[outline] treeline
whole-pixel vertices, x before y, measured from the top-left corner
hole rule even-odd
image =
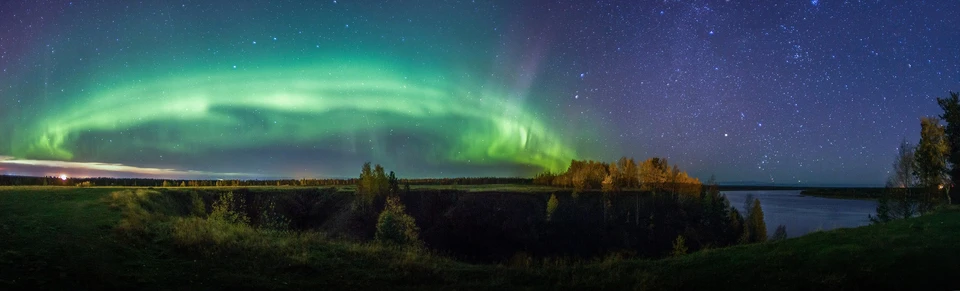
[[[759,199],[748,198],[742,212],[731,206],[729,201],[720,191],[713,179],[696,195],[659,191],[642,191],[639,182],[633,189],[623,189],[619,192],[588,192],[577,194],[571,189],[558,189],[552,193],[535,192],[522,195],[508,191],[469,192],[461,190],[420,188],[412,190],[391,172],[378,165],[368,163],[363,166],[352,193],[331,188],[164,188],[162,193],[183,193],[184,210],[195,204],[209,213],[219,205],[246,219],[235,219],[256,227],[268,227],[299,231],[321,231],[338,237],[400,246],[423,247],[473,262],[504,262],[537,258],[594,258],[612,256],[655,258],[681,255],[700,250],[769,240]],[[787,235],[782,227],[771,239],[783,238]]]
[[[352,229],[366,229],[367,237],[375,230],[374,241],[384,241],[385,232],[400,244],[418,244],[466,259],[482,262],[521,259],[525,256],[540,257],[568,256],[579,257],[593,257],[618,254],[651,258],[682,254],[703,249],[784,239],[787,231],[780,225],[772,237],[768,235],[760,201],[752,196],[745,198],[744,213],[732,206],[712,177],[706,186],[662,159],[654,158],[638,164],[626,158],[613,166],[590,161],[574,161],[566,173],[554,175],[553,180],[593,175],[585,181],[602,190],[600,195],[579,195],[577,191],[558,191],[548,195],[518,195],[508,192],[491,192],[480,194],[431,190],[412,191],[392,172],[386,172],[383,167],[366,163],[362,168],[355,193]],[[543,183],[545,175],[538,175],[539,183]]]
[[[307,186],[311,187],[330,186],[349,186],[357,184],[358,178],[336,179],[285,179],[263,180],[239,180],[235,179],[225,180],[187,180],[136,178],[111,178],[107,177],[85,178],[70,178],[63,180],[58,177],[39,177],[4,175],[0,175],[0,186],[114,186],[137,187],[238,187],[261,186]],[[516,184],[527,185],[532,184],[532,179],[526,178],[500,177],[460,177],[458,178],[433,178],[401,179],[399,183],[414,185],[471,185],[494,184]]]
[[[426,178],[404,179],[400,179],[401,183],[413,185],[474,185],[497,184],[510,184],[529,185],[533,183],[533,179],[528,178],[508,177],[459,177],[455,178]]]
[[[692,196],[700,194],[702,183],[696,178],[690,176],[675,165],[671,167],[665,158],[651,158],[638,163],[632,158],[623,157],[614,163],[606,163],[589,160],[578,161],[573,159],[569,168],[564,173],[553,173],[547,172],[536,175],[533,180],[533,184],[570,188],[579,191],[598,189],[608,192],[617,192],[623,189],[639,189],[643,191],[662,192]]]
[[[892,170],[886,184],[887,193],[879,197],[876,216],[870,216],[870,220],[875,223],[881,223],[897,219],[903,219],[931,212],[943,205],[957,203],[960,198],[960,191],[956,186],[960,180],[960,94],[949,91],[950,97],[937,99],[937,103],[944,113],[937,117],[929,116],[920,118],[920,141],[914,146],[904,138],[899,147],[892,166]]]

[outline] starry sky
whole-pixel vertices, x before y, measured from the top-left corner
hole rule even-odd
[[[403,177],[528,176],[544,170],[563,171],[572,159],[613,160],[621,156],[663,157],[703,181],[713,173],[719,181],[817,185],[883,185],[900,140],[919,141],[919,117],[941,113],[934,100],[960,88],[960,2],[956,1],[441,1],[243,1],[5,1],[0,4],[0,174],[196,178],[295,178],[356,176],[363,161],[379,163]]]

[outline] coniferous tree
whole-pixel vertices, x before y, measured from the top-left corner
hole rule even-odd
[[[744,230],[740,240],[743,243],[765,242],[767,238],[766,229],[763,212],[759,199],[754,198],[753,194],[748,194],[744,204],[744,208],[747,213],[746,217],[744,219]]]
[[[741,243],[745,243],[744,237],[743,235],[747,228],[743,225],[745,224],[744,217],[740,213],[735,207],[729,207],[729,216],[728,220],[729,226],[729,231],[727,232],[729,235],[728,242],[731,244]]]
[[[764,218],[764,216],[759,199],[754,199],[749,215],[750,223],[752,227],[751,232],[751,242],[763,242],[767,240],[767,233]]]
[[[388,179],[389,191],[390,194],[396,195],[400,193],[399,185],[399,181],[393,171],[390,171],[388,176],[387,179]]]
[[[673,244],[673,248],[672,255],[675,256],[681,256],[687,254],[688,249],[684,238],[681,234],[674,240]]]
[[[960,95],[956,92],[949,92],[950,97],[944,98],[937,98],[937,101],[944,113],[940,116],[946,123],[945,134],[949,151],[949,156],[948,160],[950,165],[949,175],[950,177],[949,194],[948,199],[953,203],[960,203],[960,191],[955,187],[960,181]]]
[[[370,162],[367,162],[363,165],[361,173],[356,186],[356,190],[358,205],[359,207],[364,208],[368,207],[372,202],[373,181],[374,177],[372,171]]]

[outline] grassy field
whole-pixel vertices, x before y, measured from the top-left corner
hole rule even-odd
[[[94,289],[305,289],[309,288],[358,290],[375,288],[396,289],[616,289],[663,289],[839,290],[862,289],[939,290],[960,288],[960,210],[948,209],[932,215],[880,225],[815,233],[781,242],[739,246],[700,252],[679,257],[653,261],[624,259],[613,256],[594,262],[531,261],[520,259],[508,265],[478,265],[462,263],[422,251],[388,248],[375,245],[340,242],[317,235],[248,231],[238,244],[228,240],[218,251],[204,251],[172,243],[167,240],[133,240],[117,228],[122,213],[108,207],[107,199],[116,188],[1,187],[0,192],[0,290],[11,290],[24,288],[85,290]]]

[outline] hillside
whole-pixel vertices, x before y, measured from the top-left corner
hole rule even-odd
[[[433,254],[346,242],[330,238],[267,233],[285,239],[272,241],[247,236],[241,246],[208,251],[174,245],[162,240],[135,240],[116,228],[122,214],[109,208],[106,200],[117,188],[80,188],[4,187],[0,192],[0,289],[38,288],[49,289],[223,289],[227,288],[288,289],[324,288],[329,289],[578,289],[751,289],[755,290],[864,289],[943,289],[960,287],[960,250],[955,243],[960,240],[960,210],[950,209],[922,217],[880,225],[815,233],[781,242],[749,245],[703,251],[681,257],[658,260],[620,259],[614,256],[586,263],[557,260],[515,260],[505,265],[468,264]]]

